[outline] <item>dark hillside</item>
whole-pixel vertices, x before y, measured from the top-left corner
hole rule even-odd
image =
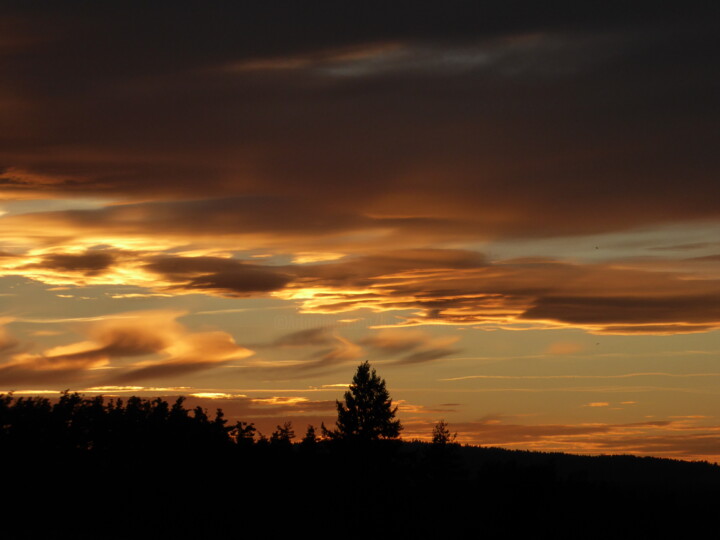
[[[251,534],[284,535],[310,529],[319,537],[376,538],[435,538],[455,535],[497,538],[519,533],[536,538],[662,538],[681,526],[687,536],[712,518],[720,493],[720,466],[629,456],[590,457],[415,442],[318,439],[310,434],[300,443],[292,443],[292,424],[282,426],[269,438],[259,438],[250,424],[228,425],[221,412],[211,415],[201,409],[186,410],[181,399],[172,405],[161,399],[106,400],[66,394],[55,404],[44,398],[0,397],[0,457],[4,466],[2,518],[3,538],[155,538],[242,538]]]

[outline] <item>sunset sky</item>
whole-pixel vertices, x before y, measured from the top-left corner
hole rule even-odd
[[[223,409],[232,420],[254,421],[265,434],[288,419],[301,436],[308,423],[334,423],[336,404],[359,363],[367,359],[385,379],[409,438],[429,438],[433,423],[445,418],[461,442],[548,451],[622,453],[720,461],[720,8],[675,2],[617,2],[321,1],[106,2],[9,2],[0,7],[0,392],[55,395],[66,388],[92,395],[191,396],[187,403]]]

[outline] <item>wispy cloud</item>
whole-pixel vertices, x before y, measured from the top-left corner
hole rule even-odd
[[[157,310],[119,314],[80,322],[78,330],[88,336],[88,340],[50,348],[39,354],[28,353],[16,354],[7,362],[0,364],[0,383],[13,386],[37,383],[66,384],[70,381],[88,386],[93,382],[98,386],[125,384],[148,379],[169,378],[217,367],[230,361],[250,356],[252,351],[237,345],[229,334],[219,331],[191,332],[175,320],[185,312]],[[103,370],[97,368],[115,367],[110,375],[105,375]]]

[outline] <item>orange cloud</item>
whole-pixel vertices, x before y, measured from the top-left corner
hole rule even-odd
[[[9,385],[39,382],[60,384],[70,380],[88,385],[124,384],[147,379],[170,377],[209,369],[252,355],[252,351],[237,345],[229,334],[222,332],[191,332],[175,320],[185,312],[173,311],[148,311],[118,314],[96,321],[77,324],[77,330],[85,334],[90,340],[52,348],[40,354],[15,355],[10,362],[0,365],[0,384]],[[128,361],[134,357],[161,357],[146,360]]]
[[[490,262],[478,253],[466,250],[442,249],[391,250],[316,264],[259,264],[227,256],[186,256],[145,251],[89,249],[78,253],[54,251],[38,255],[9,257],[0,267],[2,273],[24,276],[51,284],[131,284],[157,292],[147,294],[183,294],[202,293],[230,297],[270,295],[298,303],[306,313],[348,312],[364,308],[377,312],[408,311],[395,326],[434,324],[470,325],[486,328],[539,328],[576,327],[595,333],[626,334],[663,334],[705,332],[720,328],[720,279],[703,275],[694,280],[692,272],[662,269],[647,265],[641,268],[625,268],[616,264],[559,262],[548,259],[520,259]],[[555,354],[568,354],[568,344]],[[35,262],[21,263],[30,257]]]
[[[299,300],[307,312],[332,312],[368,308],[378,311],[417,309],[419,315],[406,317],[404,324],[462,324],[508,326],[530,322],[553,326],[573,326],[600,333],[686,333],[720,328],[720,302],[711,301],[720,298],[720,279],[687,279],[686,273],[619,268],[611,265],[562,263],[549,260],[517,260],[487,264],[477,260],[471,265],[449,265],[447,257],[455,254],[464,256],[464,252],[451,252],[445,259],[434,259],[432,264],[415,265],[415,271],[411,271],[401,262],[393,268],[376,266],[374,258],[354,257],[352,269],[347,269],[349,263],[328,263],[319,268],[319,277],[310,278],[313,268],[303,267],[304,278],[295,280],[279,296]],[[323,293],[315,294],[316,287]]]

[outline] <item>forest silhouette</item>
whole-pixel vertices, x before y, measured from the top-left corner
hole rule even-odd
[[[433,442],[403,441],[398,437],[402,429],[383,379],[366,362],[360,365],[343,401],[337,401],[338,418],[335,429],[308,427],[303,437],[296,437],[292,422],[286,422],[268,436],[260,435],[252,422],[228,422],[219,408],[213,415],[200,407],[186,409],[182,396],[172,403],[160,398],[107,399],[66,392],[57,399],[0,395],[0,454],[4,470],[3,538],[240,538],[259,533],[270,537],[315,530],[320,537],[369,538],[432,538],[471,534],[491,538],[524,533],[536,538],[662,538],[675,527],[682,527],[685,537],[711,520],[720,492],[720,467],[706,463],[626,456],[587,457],[458,445],[446,421],[439,422],[432,431]]]

